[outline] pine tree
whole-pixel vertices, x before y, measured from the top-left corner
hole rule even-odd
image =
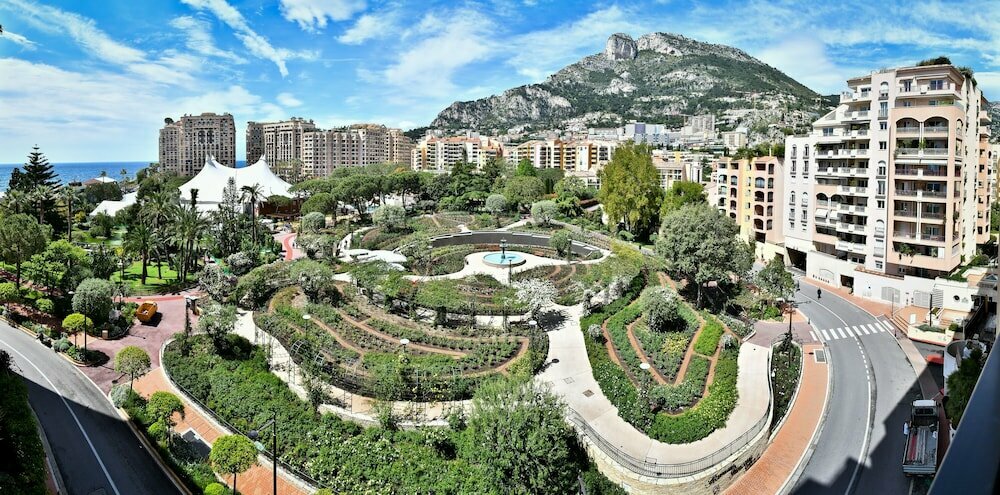
[[[54,171],[52,166],[42,152],[39,151],[39,147],[36,144],[28,157],[28,162],[23,166],[24,171],[16,188],[26,191],[34,190],[38,186],[43,185],[52,188],[58,185],[57,175]]]

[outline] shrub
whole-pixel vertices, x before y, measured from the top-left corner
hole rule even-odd
[[[226,258],[226,263],[230,270],[235,275],[242,275],[253,269],[256,264],[255,257],[250,253],[241,251],[230,255]]]
[[[325,228],[326,222],[326,218],[324,214],[319,212],[314,211],[303,216],[301,222],[301,231],[304,233],[315,233]]]
[[[558,209],[556,203],[550,200],[543,200],[533,204],[531,208],[531,214],[535,224],[548,225],[557,213]]]
[[[38,310],[42,312],[51,314],[54,310],[54,303],[51,299],[45,298],[40,298],[36,300],[35,305]]]
[[[115,406],[120,408],[136,393],[124,384],[119,384],[112,385],[109,395],[112,402]]]
[[[227,487],[217,482],[213,482],[205,487],[203,491],[203,495],[227,495],[228,491]]]
[[[553,233],[549,240],[549,246],[556,250],[559,255],[566,256],[571,252],[572,242],[569,232],[565,230],[560,230],[554,233]]]
[[[67,352],[71,345],[70,341],[64,337],[53,342],[52,347],[54,351],[61,352]]]
[[[147,431],[151,438],[152,438],[158,442],[165,442],[167,435],[167,427],[158,421],[151,424],[147,429]]]
[[[75,312],[84,314],[91,318],[98,323],[106,322],[113,305],[112,299],[114,292],[114,286],[107,280],[92,278],[83,280],[77,287],[76,291],[72,299],[72,307]]]
[[[714,317],[704,312],[705,325],[698,337],[695,346],[695,351],[706,356],[710,356],[714,355],[719,343],[720,338],[724,332],[724,326]]]
[[[406,214],[405,210],[402,206],[390,204],[385,204],[380,206],[373,212],[372,219],[373,223],[388,231],[397,231],[402,229],[406,223]]]
[[[645,299],[646,322],[651,330],[659,332],[671,330],[685,330],[686,326],[685,321],[681,315],[679,308],[679,304],[675,295],[667,289],[663,288],[659,288],[647,292]]]

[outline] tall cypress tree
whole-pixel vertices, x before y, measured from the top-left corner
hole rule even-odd
[[[28,156],[28,162],[23,166],[24,171],[17,185],[20,190],[29,191],[40,185],[54,187],[58,184],[57,175],[54,171],[52,166],[42,152],[39,151],[39,147],[35,145],[32,152]]]

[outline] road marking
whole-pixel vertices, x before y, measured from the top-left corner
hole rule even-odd
[[[863,332],[863,334],[867,335],[871,333],[868,328],[867,328],[864,326],[860,326],[859,329],[860,332]]]
[[[893,325],[891,323],[884,321],[880,321],[880,323],[884,326],[886,330],[890,330],[893,329]]]
[[[812,340],[817,341],[819,340],[813,330],[810,330],[809,333],[812,339]]]
[[[821,332],[823,336],[823,340],[830,340],[830,338],[828,335],[826,330],[824,329],[825,330],[821,330]]]
[[[846,336],[844,333],[842,328],[837,328],[836,330],[839,335],[840,333],[840,338],[846,338]]]
[[[868,327],[872,330],[872,333],[874,333],[882,331],[883,330],[879,327],[875,325],[870,325],[869,323]]]
[[[52,387],[52,391],[56,393],[60,398],[64,405],[70,413],[79,429],[83,435],[90,449],[110,484],[112,489],[116,495],[121,495],[121,493],[112,479],[106,467],[101,458],[98,454],[89,436],[76,415],[63,395],[45,373],[26,356],[1,338],[0,342],[5,345],[22,358],[35,369],[42,378]]]

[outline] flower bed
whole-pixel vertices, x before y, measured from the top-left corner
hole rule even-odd
[[[652,425],[647,432],[650,436],[661,441],[674,444],[694,442],[706,437],[717,429],[725,425],[737,402],[738,394],[736,386],[738,371],[738,349],[726,349],[720,355],[716,363],[713,381],[709,387],[706,395],[692,407],[677,415],[657,414]]]
[[[701,331],[695,343],[694,351],[705,356],[711,356],[715,354],[720,339],[724,332],[724,328],[720,322],[714,316],[704,311],[702,315],[705,321],[704,327]]]

